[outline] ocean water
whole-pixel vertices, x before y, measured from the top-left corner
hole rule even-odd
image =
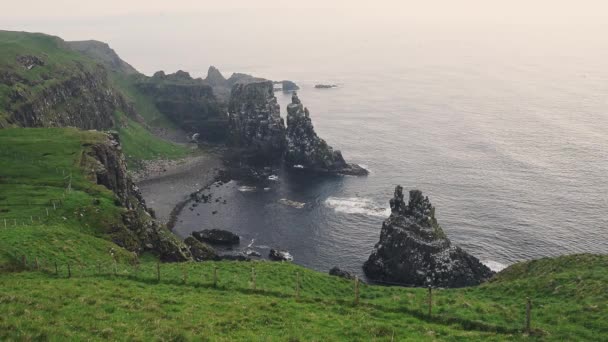
[[[474,62],[430,65],[423,63],[402,68],[365,68],[347,71],[312,71],[277,70],[271,66],[254,70],[255,74],[277,79],[286,74],[300,85],[299,97],[309,109],[318,134],[342,152],[348,161],[362,164],[371,171],[369,177],[307,177],[279,172],[278,179],[267,186],[234,182],[211,189],[217,201],[184,211],[176,227],[177,233],[184,236],[195,230],[209,228],[227,229],[242,235],[241,249],[250,246],[267,256],[268,248],[280,247],[290,251],[296,263],[321,271],[337,266],[361,274],[361,267],[378,241],[382,222],[389,215],[388,202],[397,183],[407,189],[421,189],[436,207],[439,222],[451,240],[497,270],[516,261],[572,253],[608,253],[608,81],[606,70],[556,68],[554,72],[543,63],[524,65],[516,60],[484,69]],[[278,92],[277,96],[283,113],[291,95]],[[340,85],[334,89],[314,89],[316,82],[330,82]],[[306,204],[302,208],[285,205],[283,199]]]

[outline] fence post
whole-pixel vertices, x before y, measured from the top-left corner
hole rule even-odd
[[[46,216],[48,217],[49,216],[49,212],[48,208],[45,208],[46,212]]]
[[[114,276],[117,276],[117,262],[115,258],[114,263]]]
[[[531,330],[531,301],[529,297],[527,297],[526,300],[526,323],[525,332],[529,334]]]
[[[34,223],[33,216],[30,216],[31,223],[33,224]]]
[[[157,264],[157,280],[159,283],[161,278],[160,269],[160,261],[158,261]]]
[[[4,219],[4,224],[5,230],[7,227],[7,221],[8,220]]]
[[[251,270],[251,277],[252,285],[254,292],[256,289],[256,275],[254,267],[252,267]]]
[[[187,284],[188,275],[188,271],[185,265],[183,266],[182,267],[183,279],[183,283],[186,284]]]
[[[300,296],[300,274],[298,271],[296,274],[296,299],[299,300]]]
[[[355,276],[355,304],[358,305],[359,303],[359,280],[358,276]]]
[[[58,273],[58,266],[56,261],[54,261],[55,270],[55,274],[57,277]]]
[[[215,265],[214,265],[213,282],[214,287],[218,288],[217,287],[218,283],[217,266]]]
[[[35,269],[38,270],[40,269],[38,257],[35,257]]]
[[[432,287],[430,284],[428,287],[428,316],[431,317],[432,313]]]
[[[69,261],[67,264],[68,274],[68,278],[71,278],[71,269]]]

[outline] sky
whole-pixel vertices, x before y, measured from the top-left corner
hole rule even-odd
[[[304,1],[236,0],[209,1],[205,0],[108,0],[100,1],[68,0],[45,0],[21,1],[2,0],[0,15],[0,29],[41,32],[59,36],[67,40],[95,39],[107,42],[125,59],[141,71],[149,74],[161,69],[171,71],[185,68],[195,74],[203,74],[211,64],[230,71],[259,68],[261,64],[290,62],[312,66],[328,60],[342,59],[345,67],[383,63],[411,57],[412,51],[424,49],[424,55],[466,54],[473,48],[480,54],[503,53],[541,55],[580,51],[581,56],[606,57],[608,22],[608,1],[586,0],[500,0],[441,0],[411,1],[377,0],[373,1],[311,0]]]

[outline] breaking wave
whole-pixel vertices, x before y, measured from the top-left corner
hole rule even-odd
[[[238,191],[243,192],[252,192],[256,191],[256,187],[250,186],[239,186],[237,189]]]
[[[387,218],[390,214],[390,208],[382,207],[370,199],[355,197],[346,198],[330,197],[325,202],[326,206],[333,209],[337,212],[352,214],[359,214],[371,216]]]
[[[495,261],[489,260],[485,260],[481,262],[494,272],[499,272],[507,267],[508,265]]]

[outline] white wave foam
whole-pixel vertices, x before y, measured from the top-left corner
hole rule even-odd
[[[253,245],[255,241],[255,239],[252,239],[250,243],[247,247],[248,248],[252,248]]]
[[[335,211],[350,214],[360,214],[369,216],[382,217],[387,218],[390,214],[390,208],[382,207],[370,199],[357,197],[344,198],[334,197],[329,197],[325,202],[326,206],[335,210]]]
[[[501,263],[496,261],[489,260],[486,260],[482,261],[482,263],[495,272],[499,272],[507,267],[507,265]]]
[[[241,186],[237,188],[238,191],[243,192],[252,192],[256,191],[256,187],[250,186]]]
[[[269,177],[268,175],[268,180],[273,181],[278,181],[279,179],[280,178],[276,175],[270,175]]]

